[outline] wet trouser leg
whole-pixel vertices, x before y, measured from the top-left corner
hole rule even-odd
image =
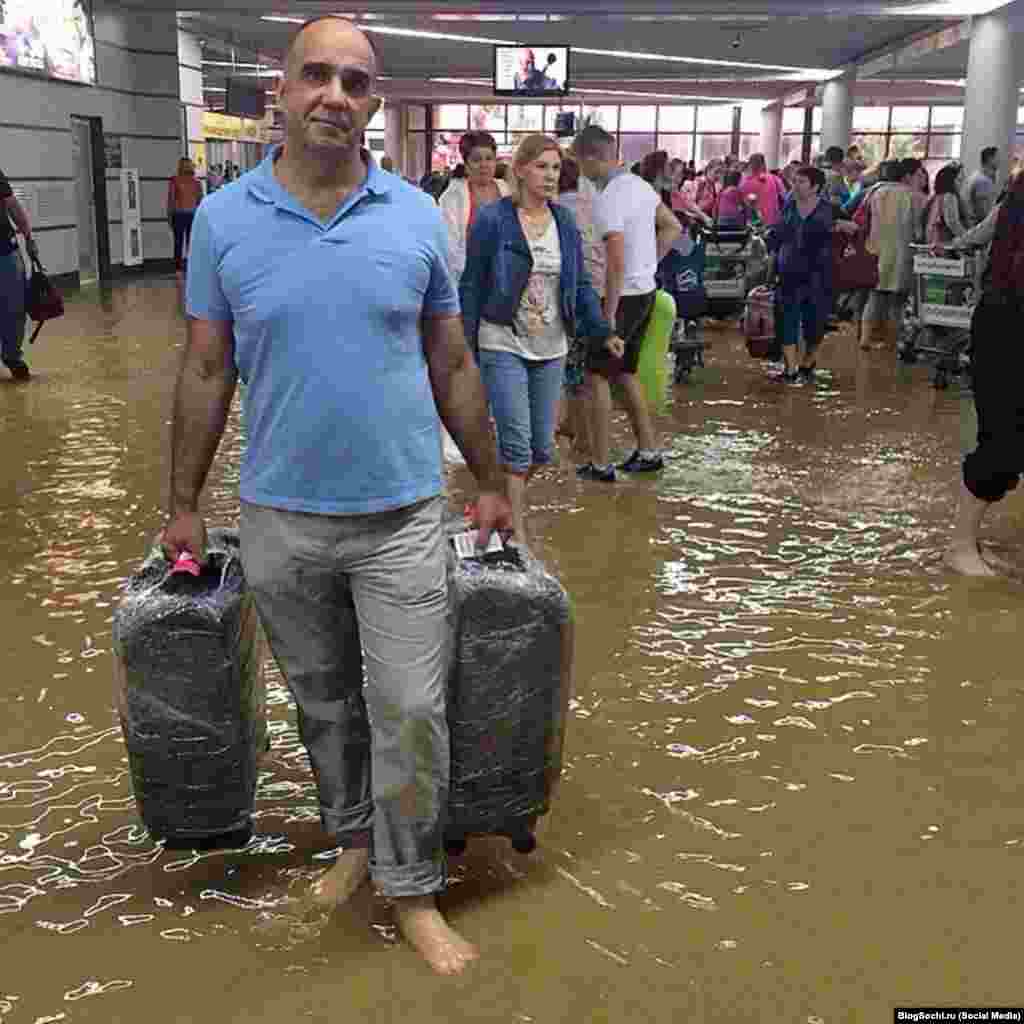
[[[978,424],[977,448],[963,460],[964,484],[974,497],[990,503],[998,501],[1018,485],[1024,465],[1024,352],[1018,341],[1020,319],[1024,309],[1013,303],[1004,304],[983,300],[975,311],[972,323],[972,362],[973,394]]]
[[[323,827],[345,844],[372,828],[371,872],[380,889],[390,897],[425,895],[443,888],[446,879],[443,846],[450,759],[445,693],[450,644],[446,567],[442,525],[443,499],[436,498],[392,512],[358,516],[326,516],[284,511],[243,503],[241,519],[242,559],[268,641],[297,704],[300,738],[308,750],[318,789]]]
[[[6,365],[11,366],[23,362],[23,345],[26,323],[25,296],[25,277],[24,266],[20,251],[16,249],[9,253],[0,256],[0,359]]]

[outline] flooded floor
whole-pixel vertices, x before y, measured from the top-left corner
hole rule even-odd
[[[170,396],[184,335],[173,281],[147,280],[72,299],[66,319],[47,325],[29,358],[36,377],[26,386],[1,381],[0,602],[5,649],[0,684],[0,1022],[416,1021],[420,1024],[675,1021],[751,1024],[890,1021],[893,1005],[1020,1003],[1018,872],[1024,865],[1024,805],[1019,795],[1024,669],[1017,637],[1024,587],[1010,582],[966,583],[943,572],[939,557],[950,525],[959,451],[970,442],[971,405],[956,388],[935,392],[924,367],[898,367],[890,355],[861,356],[849,335],[833,335],[820,361],[833,370],[814,387],[786,390],[747,358],[738,335],[714,330],[708,359],[657,422],[671,461],[658,479],[623,479],[615,486],[578,483],[568,462],[532,486],[529,522],[537,548],[573,594],[578,614],[577,680],[564,778],[537,852],[524,858],[500,842],[478,842],[458,864],[444,905],[459,928],[483,949],[483,960],[462,979],[437,979],[396,939],[387,908],[367,893],[333,918],[298,920],[290,902],[331,847],[318,828],[315,795],[280,674],[270,666],[272,756],[258,788],[258,834],[244,851],[195,855],[156,847],[137,820],[114,702],[110,620],[120,587],[162,524],[167,488]],[[235,416],[207,489],[208,523],[234,521],[240,436]],[[1024,536],[1024,499],[1011,497],[985,533],[1008,554]],[[621,415],[615,436],[628,452]],[[454,474],[456,499],[469,480]]]

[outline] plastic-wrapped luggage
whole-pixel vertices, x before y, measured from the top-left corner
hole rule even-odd
[[[453,546],[449,553],[449,579],[454,621],[454,648],[448,688],[449,721],[451,740],[451,784],[446,842],[450,851],[459,851],[471,834],[506,835],[521,853],[534,848],[533,829],[538,818],[549,810],[551,795],[560,773],[571,683],[573,652],[573,618],[567,593],[538,560],[520,547],[481,557],[460,558]]]
[[[142,819],[154,838],[166,840],[168,847],[207,848],[244,845],[251,836],[258,758],[266,748],[265,689],[262,671],[263,643],[255,606],[242,570],[237,533],[215,528],[208,535],[209,563],[198,575],[175,572],[156,547],[129,581],[114,617],[114,639],[119,690],[119,709],[135,796]]]
[[[670,249],[658,267],[659,284],[675,299],[677,317],[686,320],[695,320],[704,316],[707,310],[707,297],[704,281],[706,254],[706,242],[703,234],[698,235],[696,239],[690,239],[688,233],[684,233],[682,243]]]
[[[774,289],[765,284],[753,289],[747,297],[743,320],[743,327],[749,354],[755,359],[772,359],[781,358],[781,347],[776,340],[775,319],[776,294]]]

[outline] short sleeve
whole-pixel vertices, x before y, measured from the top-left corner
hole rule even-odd
[[[435,228],[432,234],[429,255],[431,263],[429,280],[423,303],[423,316],[438,316],[457,315],[460,311],[458,295],[449,267],[448,252],[449,240],[447,227],[439,211],[434,210],[435,218]]]
[[[1,170],[0,173],[0,201],[5,201],[13,196],[13,191],[8,180]]]
[[[229,302],[222,289],[218,268],[219,258],[208,210],[201,205],[196,213],[191,233],[186,288],[186,311],[188,316],[198,319],[216,321],[229,321],[233,319],[233,313]]]
[[[603,240],[612,233],[625,233],[625,217],[622,203],[614,201],[614,196],[609,194],[609,187],[606,187],[596,198],[593,207],[593,217],[598,239]]]

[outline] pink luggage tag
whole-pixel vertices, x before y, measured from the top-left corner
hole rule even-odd
[[[187,573],[197,578],[201,573],[201,567],[198,561],[195,560],[191,553],[186,550],[181,553],[171,569],[171,575],[175,575],[183,573]]]

